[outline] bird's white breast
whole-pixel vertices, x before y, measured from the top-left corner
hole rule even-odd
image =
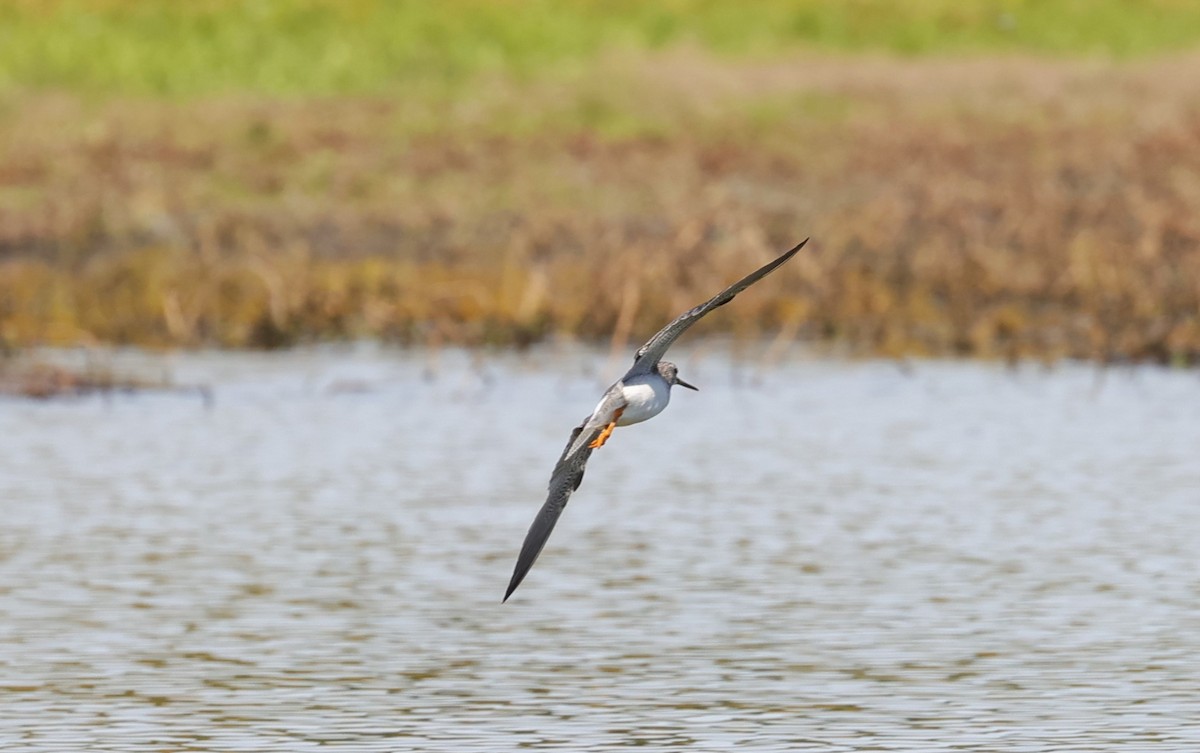
[[[656,373],[634,377],[624,383],[622,393],[627,405],[617,424],[623,426],[645,421],[661,412],[668,404],[670,397],[670,387],[664,379]]]

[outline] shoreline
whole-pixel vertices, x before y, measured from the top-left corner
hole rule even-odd
[[[811,249],[702,332],[751,337],[770,332],[884,356],[967,356],[1008,360],[1067,358],[1193,364],[1200,360],[1200,147],[1200,95],[1191,84],[1200,62],[1194,54],[1128,62],[856,58],[806,55],[780,61],[736,62],[686,50],[605,61],[595,69],[525,82],[505,79],[481,83],[471,96],[440,103],[367,97],[257,101],[241,95],[190,101],[87,102],[68,95],[30,94],[0,116],[0,332],[3,347],[100,343],[166,347],[275,347],[367,336],[400,343],[523,346],[565,336],[606,341],[653,329],[806,235]]]

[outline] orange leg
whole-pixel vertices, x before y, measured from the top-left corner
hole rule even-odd
[[[596,438],[587,447],[594,449],[602,447],[611,435],[615,428],[619,419],[625,408],[618,408],[614,413],[613,418]]]

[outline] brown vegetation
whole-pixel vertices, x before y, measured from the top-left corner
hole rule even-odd
[[[392,100],[137,102],[97,105],[42,95],[0,104],[0,344],[105,342],[167,345],[275,346],[315,339],[368,336],[405,341],[525,344],[558,332],[593,338],[642,335],[802,237],[812,236],[810,248],[759,290],[702,326],[748,335],[779,328],[810,340],[843,342],[864,352],[1188,362],[1200,356],[1200,59],[1125,64],[1029,61],[911,61],[810,58],[760,65],[715,63],[702,55],[677,53],[664,57],[612,61],[604,78],[494,82],[467,100]]]
[[[177,389],[164,380],[151,380],[121,374],[108,365],[99,363],[88,363],[80,368],[32,358],[5,356],[0,358],[0,396],[11,396],[41,399],[90,395],[97,393],[156,391]],[[191,388],[182,391],[196,392],[209,400],[207,388]]]

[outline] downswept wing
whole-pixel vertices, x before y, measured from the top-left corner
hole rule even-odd
[[[507,600],[521,583],[537,559],[571,496],[581,484],[587,462],[593,450],[589,445],[597,438],[613,418],[615,412],[625,404],[620,387],[619,382],[609,389],[591,416],[574,429],[552,473],[548,486],[548,497],[528,531],[503,600]]]
[[[626,376],[650,372],[677,338],[700,319],[715,309],[731,301],[735,296],[779,267],[799,251],[807,243],[806,239],[774,260],[722,291],[706,302],[682,314],[662,329],[637,351],[633,367]]]

